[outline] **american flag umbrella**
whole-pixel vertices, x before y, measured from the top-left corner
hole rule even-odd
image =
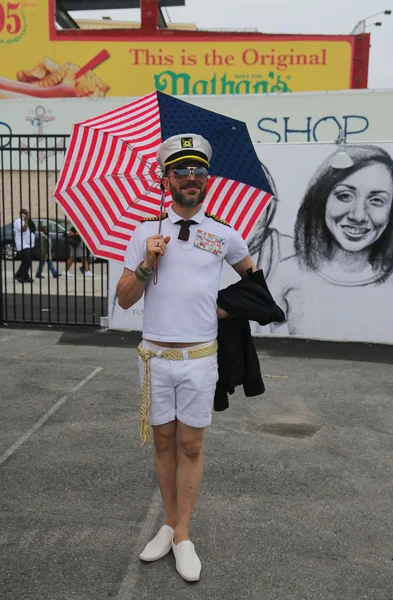
[[[272,192],[260,164],[245,123],[196,106],[157,91],[126,105],[91,119],[75,124],[55,192],[55,198],[78,231],[93,255],[107,259],[122,261],[129,241],[136,226],[143,219],[160,215],[162,172],[156,160],[158,145],[170,136],[186,132],[198,133],[209,141],[213,150],[207,196],[204,202],[205,209],[230,223],[245,239],[271,199]],[[162,199],[165,210],[172,202],[168,192]]]

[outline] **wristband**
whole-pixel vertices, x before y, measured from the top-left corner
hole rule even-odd
[[[142,263],[137,266],[137,267],[135,271],[135,275],[139,280],[143,282],[147,282],[152,272],[152,270],[145,269],[142,265],[141,267]]]
[[[151,274],[153,270],[152,268],[148,269],[144,267],[143,266],[143,260],[139,265],[140,270],[147,275],[149,275]]]
[[[148,277],[144,275],[143,274],[140,270],[138,266],[135,271],[135,275],[137,279],[144,283],[145,283],[148,281]]]

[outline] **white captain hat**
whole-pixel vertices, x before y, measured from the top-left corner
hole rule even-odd
[[[193,133],[186,133],[173,136],[165,140],[159,147],[157,154],[157,160],[163,171],[170,165],[186,160],[197,160],[209,167],[212,154],[212,148],[209,142],[203,136]]]

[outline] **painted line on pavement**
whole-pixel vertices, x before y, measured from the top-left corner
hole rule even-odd
[[[137,590],[138,582],[138,572],[141,568],[141,562],[138,556],[148,542],[153,538],[156,533],[157,523],[159,517],[162,511],[162,504],[160,492],[156,490],[153,495],[148,512],[141,526],[140,532],[135,541],[136,553],[127,571],[115,600],[133,600],[135,593],[135,598],[140,596]]]
[[[64,404],[73,393],[82,387],[103,369],[102,367],[97,367],[94,371],[75,386],[46,412],[33,426],[10,447],[5,453],[0,456],[0,465],[3,463],[23,445],[46,421]]]

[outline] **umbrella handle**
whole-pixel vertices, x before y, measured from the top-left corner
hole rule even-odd
[[[165,194],[165,189],[161,183],[161,199],[160,206],[159,219],[159,223],[158,234],[162,233],[161,232],[161,227],[163,211],[164,206]],[[153,281],[153,282],[155,286],[158,282],[158,257],[156,254]]]
[[[153,278],[153,282],[155,286],[158,282],[158,258],[156,255],[155,262]]]

